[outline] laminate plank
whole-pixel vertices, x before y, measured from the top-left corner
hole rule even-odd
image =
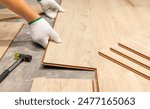
[[[92,80],[75,79],[59,79],[43,78],[36,78],[33,80],[32,89],[31,87],[31,92],[91,92],[95,91],[93,89],[93,85]]]
[[[91,1],[89,0],[86,1],[84,0],[79,1],[74,4],[75,6],[69,5],[72,1],[74,3],[74,1],[70,0],[66,0],[62,2],[62,6],[66,7],[66,10],[68,10],[64,13],[59,13],[55,24],[54,28],[57,32],[58,30],[61,37],[62,35],[63,43],[59,44],[53,43],[49,43],[48,47],[46,51],[50,51],[48,52],[46,52],[45,57],[43,61],[44,65],[46,63],[53,65],[52,64],[57,66],[57,64],[62,65],[72,66],[77,68],[80,67],[82,68],[82,66],[88,68],[95,68],[95,65],[88,59],[94,60],[96,61],[93,56],[95,56],[95,53],[97,53],[97,47],[96,43],[95,43],[97,39],[90,36],[94,36],[95,34],[94,32],[90,33],[90,31],[94,31],[87,25],[93,25],[94,28],[93,29],[95,28],[93,24],[95,24],[94,20],[91,15],[90,17],[89,15],[92,14],[89,8],[90,7],[92,7],[87,3]],[[74,27],[74,31],[70,31],[71,28],[69,27]],[[60,25],[65,25],[65,30],[64,27],[60,28]],[[75,10],[76,6],[80,6],[78,8],[78,9]],[[85,4],[84,9],[83,9],[82,5]],[[76,23],[78,19],[79,21],[80,22]],[[56,50],[56,52],[50,52],[53,51]]]
[[[150,61],[148,61],[148,60],[141,57],[127,50],[120,47],[114,46],[116,47],[111,47],[110,50],[115,53],[133,62],[140,65],[141,66],[149,70],[150,70]]]
[[[149,53],[150,55],[149,50],[148,52],[145,48],[132,43],[126,42],[122,42],[118,43],[119,46],[134,53],[148,60],[150,60],[150,58]]]
[[[133,92],[149,92],[150,90],[150,80],[148,80],[147,75],[145,79],[144,77],[139,75],[134,72],[115,63],[99,55],[99,59],[101,63],[100,64],[98,68],[97,66],[98,79],[99,84],[99,88],[101,92]]]
[[[0,33],[1,31],[0,36],[0,59],[1,59],[7,50],[17,34],[23,25],[23,23],[21,22],[0,22]]]
[[[107,59],[108,59],[117,64],[129,70],[134,72],[139,75],[149,80],[150,80],[150,71],[132,62],[118,55],[116,55],[116,54],[109,51],[103,50],[104,51],[100,51],[99,54],[100,55],[106,58]]]

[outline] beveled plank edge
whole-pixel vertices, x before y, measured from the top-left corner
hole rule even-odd
[[[44,63],[46,62],[42,63],[42,65],[51,67],[55,67],[66,68],[75,69],[89,71],[95,71],[96,69],[97,68],[85,67],[80,66],[68,65],[63,64],[49,63]]]
[[[118,43],[118,47],[119,46],[125,49],[131,51],[129,52],[133,52],[133,53],[138,55],[148,60],[150,60],[150,57],[142,53],[140,53],[140,52],[133,49],[121,43]]]
[[[99,55],[105,58],[106,59],[107,59],[123,67],[123,68],[127,68],[126,69],[131,71],[135,73],[140,76],[144,77],[145,79],[150,80],[150,77],[146,75],[141,72],[136,70],[133,68],[132,68],[129,66],[111,57],[101,52],[99,52]]]
[[[110,52],[111,51],[129,60],[147,69],[150,70],[150,66],[147,65],[129,56],[125,54],[124,54],[118,50],[114,48],[110,48]]]

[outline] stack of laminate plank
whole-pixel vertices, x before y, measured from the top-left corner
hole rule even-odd
[[[150,9],[150,0],[87,0],[63,0],[61,6],[68,11],[64,13],[59,13],[54,26],[55,30],[59,33],[63,40],[64,43],[58,44],[51,42],[49,44],[44,57],[43,62],[44,65],[71,68],[81,69],[88,70],[93,70],[97,72],[98,78],[97,76],[100,91],[150,91],[150,83],[149,78],[150,74],[149,65],[149,60],[143,59],[143,54],[147,53],[146,54],[148,59],[150,46],[149,42],[150,38],[150,32],[149,28],[150,22],[150,14],[147,9]],[[121,42],[117,48],[113,48],[120,40],[124,40],[125,44]],[[104,58],[107,58],[113,61],[113,62],[108,61]],[[121,67],[113,63],[114,62],[124,67]],[[126,38],[131,38],[130,43]],[[109,47],[113,47],[110,52]],[[131,45],[135,46],[130,49]],[[143,40],[143,38],[147,38],[147,40]],[[127,47],[120,46],[122,45]]]
[[[150,61],[146,59],[145,59],[141,56],[142,52],[137,51],[128,44],[120,43],[119,44],[120,47],[113,47],[109,49],[113,52],[111,52],[107,50],[102,50],[104,51],[99,52],[99,56],[100,55],[109,60],[129,70],[143,77],[148,80],[150,80]],[[133,53],[135,53],[136,52],[140,54],[138,55]],[[143,54],[143,56],[148,57],[148,56]],[[128,51],[129,48],[132,51]],[[136,49],[138,47],[137,45]],[[122,47],[124,48],[121,48]]]

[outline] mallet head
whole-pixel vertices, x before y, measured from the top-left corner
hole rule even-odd
[[[31,55],[23,54],[15,53],[14,58],[16,60],[22,59],[23,61],[30,62],[32,61],[32,56]]]

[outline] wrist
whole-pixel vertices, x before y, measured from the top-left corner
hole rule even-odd
[[[37,0],[39,2],[43,0]]]
[[[44,17],[39,17],[34,20],[29,22],[28,24],[31,25],[43,18]]]

